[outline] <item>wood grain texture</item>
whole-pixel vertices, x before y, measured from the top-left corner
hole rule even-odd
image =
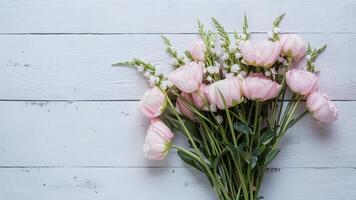
[[[36,200],[42,199],[61,200],[74,200],[83,199],[87,200],[106,199],[139,199],[154,200],[177,199],[196,200],[200,199],[209,200],[216,200],[215,195],[203,175],[190,168],[152,168],[148,169],[142,168],[21,168],[2,168],[0,171],[0,198],[8,200],[17,200],[21,199]],[[317,200],[324,200],[328,199],[337,200],[352,199],[356,196],[356,192],[354,188],[356,184],[356,169],[351,168],[341,169],[311,169],[288,168],[286,169],[272,169],[267,172],[260,195],[265,200],[283,200],[287,199],[300,200],[308,199]]]
[[[354,0],[344,0],[340,1],[328,0],[319,0],[313,1],[307,0],[289,1],[271,0],[267,1],[251,0],[208,0],[202,1],[180,0],[171,1],[161,0],[79,0],[54,0],[50,1],[44,0],[2,0],[0,4],[0,33],[133,33],[179,33],[196,32],[196,19],[200,18],[205,23],[210,23],[210,17],[214,16],[226,25],[227,30],[232,31],[241,27],[243,13],[247,12],[250,22],[251,31],[265,31],[270,30],[270,26],[274,18],[283,13],[289,14],[282,26],[283,30],[295,32],[355,32],[356,4]]]
[[[10,36],[0,36],[0,75],[0,99],[35,100],[125,100],[140,99],[147,86],[145,79],[133,69],[125,67],[111,67],[110,65],[115,62],[129,60],[133,58],[144,58],[169,70],[169,58],[164,51],[164,46],[160,35],[49,35],[45,36],[41,35],[12,35]],[[356,72],[354,68],[356,61],[353,57],[356,53],[356,34],[300,34],[303,38],[317,48],[324,44],[328,44],[328,48],[316,63],[321,71],[320,85],[322,90],[330,95],[332,99],[345,100],[356,100]],[[197,35],[187,35],[175,34],[169,36],[172,42],[180,52],[190,48]],[[267,37],[263,34],[256,34],[253,38],[258,40]]]
[[[10,102],[0,102],[0,126],[4,131],[0,131],[0,166],[61,166],[146,167],[180,167],[185,166],[173,151],[167,160],[158,162],[148,161],[143,157],[142,148],[147,127],[149,122],[140,113],[137,108],[137,102]],[[340,111],[339,120],[326,126],[321,126],[309,117],[305,118],[301,123],[289,131],[283,140],[280,154],[269,167],[356,167],[356,158],[354,153],[356,136],[354,130],[356,102],[335,102]],[[184,144],[183,140],[178,134],[175,143]]]

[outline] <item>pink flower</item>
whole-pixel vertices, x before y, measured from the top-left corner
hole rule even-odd
[[[216,105],[219,109],[225,109],[224,102],[222,98],[222,96],[225,100],[227,107],[228,108],[232,107],[242,102],[243,101],[243,97],[241,89],[240,81],[241,82],[239,78],[230,78],[228,79],[220,80],[213,83],[208,86],[207,91],[207,96],[209,100],[209,101],[212,105]]]
[[[164,110],[166,108],[167,102],[165,98],[165,96],[162,92],[158,87],[153,87],[145,92],[145,93],[139,104],[141,112],[147,117],[151,119],[152,119],[161,115],[161,114]]]
[[[192,96],[194,103],[194,105],[200,109],[207,111],[208,109],[206,103],[207,105],[209,101],[207,95],[207,86],[204,84],[202,84],[198,90],[193,93],[192,92]]]
[[[286,74],[286,80],[287,84],[291,90],[295,93],[302,95],[307,95],[317,90],[319,86],[318,82],[318,78],[315,74],[305,70],[299,69],[291,69],[293,70],[289,70]]]
[[[177,107],[181,113],[187,117],[192,120],[194,120],[194,115],[191,111],[188,106],[193,104],[193,100],[190,94],[185,93],[181,93],[180,97],[177,98],[177,103],[176,101]]]
[[[263,67],[267,68],[272,66],[275,62],[279,56],[281,47],[279,43],[275,42],[267,41],[260,42],[258,43],[248,40],[249,41],[241,42],[239,48],[240,48],[243,59],[243,60],[246,64],[251,65],[258,67]]]
[[[171,131],[161,120],[157,119],[153,119],[148,129],[146,137],[144,146],[143,147],[144,156],[149,159],[152,160],[160,160],[164,159],[167,155],[170,149],[171,145],[171,140],[174,136],[174,135]]]
[[[275,98],[279,93],[281,86],[276,82],[266,77],[260,73],[253,73],[255,74],[251,74],[242,81],[242,90],[244,95],[247,99],[259,101],[264,101]]]
[[[199,61],[204,61],[205,59],[205,51],[206,47],[205,43],[201,40],[200,40],[196,42],[195,43],[191,50],[190,48],[190,53],[194,59],[194,60]]]
[[[333,102],[329,99],[327,95],[319,92],[314,92],[309,95],[307,99],[306,104],[307,109],[311,112],[314,118],[321,122],[330,122],[336,120],[337,118],[338,111],[336,107]]]
[[[306,43],[298,36],[294,34],[291,34],[287,35],[282,35],[280,41],[281,47],[281,53],[280,51],[281,56],[287,56],[291,57],[294,61],[299,61],[305,54],[307,50]]]
[[[197,90],[200,86],[202,82],[203,74],[203,67],[201,63],[195,62],[191,62],[173,71],[169,77],[169,79],[177,88],[183,92],[187,93],[191,93]]]

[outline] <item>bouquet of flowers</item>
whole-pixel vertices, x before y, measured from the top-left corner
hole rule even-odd
[[[176,149],[179,156],[184,162],[205,174],[216,193],[218,198],[222,200],[257,200],[262,180],[268,165],[276,156],[280,150],[279,143],[286,132],[308,113],[321,123],[325,123],[335,120],[337,116],[337,110],[335,106],[325,94],[319,91],[318,78],[318,71],[314,63],[317,57],[322,53],[326,46],[316,49],[305,43],[299,36],[280,34],[279,25],[284,15],[275,18],[269,38],[263,41],[257,41],[251,40],[246,15],[244,21],[241,33],[228,34],[217,20],[212,18],[216,32],[206,30],[204,26],[198,21],[200,40],[195,43],[190,50],[181,55],[173,48],[169,39],[163,37],[164,41],[167,46],[166,51],[173,59],[173,66],[175,70],[168,75],[163,73],[154,65],[139,59],[114,64],[114,66],[126,65],[135,67],[147,77],[152,87],[144,95],[140,103],[141,112],[151,120],[143,148],[145,157],[152,160],[159,160],[164,159],[172,148]],[[172,139],[177,132],[181,134],[189,140],[187,145],[179,146],[172,143]],[[304,111],[300,112],[299,107],[303,107]]]

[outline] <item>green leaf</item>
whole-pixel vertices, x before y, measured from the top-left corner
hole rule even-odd
[[[234,129],[239,132],[241,132],[245,134],[253,134],[253,133],[252,129],[248,126],[240,122],[234,122]]]
[[[218,156],[214,159],[213,164],[213,168],[216,173],[217,169],[217,168],[219,164],[219,162],[224,154],[226,154],[227,151],[228,153],[228,148],[226,148],[222,150]]]
[[[271,151],[266,155],[264,165],[266,165],[270,163],[276,156],[280,151],[279,149],[274,149]]]
[[[257,156],[261,155],[261,153],[265,150],[266,146],[267,145],[260,145],[260,146],[254,149],[252,153],[253,155]]]
[[[230,39],[228,34],[225,30],[223,26],[213,17],[212,16],[212,20],[214,25],[218,32],[218,33],[222,39],[225,43],[226,46],[228,47],[230,43]]]
[[[279,16],[275,19],[273,23],[273,27],[279,27],[279,25],[281,21],[286,14],[284,12],[283,14]]]
[[[189,154],[181,150],[177,150],[177,153],[182,160],[189,165],[202,172],[205,172],[203,164],[198,160]],[[190,153],[194,154],[193,152]]]
[[[275,132],[270,129],[269,129],[265,131],[261,134],[260,143],[266,145],[271,142],[275,135]]]
[[[258,160],[258,157],[256,156],[251,156],[250,159],[250,164],[252,170],[256,165]]]

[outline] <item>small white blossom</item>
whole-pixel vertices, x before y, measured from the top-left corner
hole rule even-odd
[[[231,72],[237,73],[240,69],[240,66],[236,64],[235,64],[231,66]]]
[[[137,66],[138,73],[139,72],[143,72],[144,70],[143,66]]]
[[[172,87],[173,85],[171,81],[167,80],[166,80],[161,83],[161,87],[162,89],[166,89]]]
[[[226,53],[222,53],[224,54],[219,58],[223,61],[224,61],[228,59],[229,57],[230,56]]]
[[[309,61],[311,59],[311,55],[308,54],[306,57],[307,60]]]
[[[246,40],[247,38],[247,36],[244,32],[243,34],[242,32],[241,37],[242,40]]]
[[[229,49],[230,53],[231,52],[235,51],[237,47],[236,46],[235,44],[230,44]]]
[[[153,75],[152,74],[149,78],[150,85],[153,86],[158,83],[159,79],[159,78]]]
[[[269,38],[273,38],[274,34],[272,31],[268,31],[267,34]]]
[[[213,78],[210,76],[208,76],[207,79],[210,83],[211,82],[213,81]]]
[[[210,108],[211,112],[216,112],[217,110],[217,109],[216,105],[212,105],[214,104],[210,105]]]
[[[145,71],[144,73],[144,77],[145,77],[149,78],[151,74],[149,71]]]
[[[271,72],[269,71],[265,71],[265,76],[271,76]]]
[[[277,27],[275,27],[272,29],[273,33],[278,34],[280,31],[281,30]]]
[[[245,78],[247,75],[248,74],[244,71],[242,71],[238,74],[242,77]]]
[[[208,73],[211,74],[215,74],[219,73],[219,67],[217,66],[209,66],[207,69]]]
[[[242,54],[239,52],[238,51],[235,55],[237,59],[238,57],[238,59],[242,57]]]
[[[223,121],[223,117],[220,115],[218,115],[215,117],[218,123],[221,124]]]

